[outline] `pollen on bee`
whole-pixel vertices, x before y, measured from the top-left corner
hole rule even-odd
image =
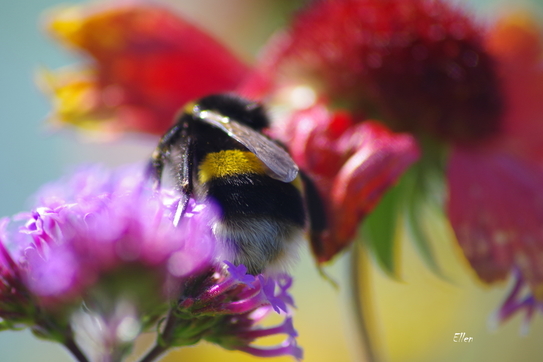
[[[185,113],[192,114],[196,105],[196,103],[194,102],[188,102],[183,108],[183,110]]]

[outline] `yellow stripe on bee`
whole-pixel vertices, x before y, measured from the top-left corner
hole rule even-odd
[[[200,165],[198,174],[199,182],[204,183],[214,178],[218,178],[242,174],[252,173],[263,174],[265,173],[265,169],[264,165],[252,152],[237,150],[226,150],[208,154]]]

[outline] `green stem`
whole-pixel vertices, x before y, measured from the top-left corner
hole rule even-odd
[[[139,362],[151,362],[153,361],[165,352],[171,347],[173,336],[178,320],[174,313],[172,308],[169,313],[166,322],[166,324],[161,334],[157,339],[157,341],[154,347],[148,351],[146,355]]]
[[[351,310],[353,311],[356,326],[357,330],[357,334],[361,340],[361,344],[364,348],[365,362],[378,362],[379,359],[375,350],[375,345],[373,340],[370,335],[370,328],[373,324],[370,317],[372,308],[370,302],[370,292],[367,284],[369,284],[367,279],[369,278],[367,270],[362,273],[361,268],[368,269],[365,264],[367,256],[360,255],[366,250],[356,242],[351,252],[350,264],[349,262],[350,286],[349,290],[351,294],[349,298]],[[363,298],[362,295],[367,295],[367,298]]]
[[[67,348],[77,361],[82,362],[90,362],[87,358],[83,353],[79,347],[72,338],[67,338],[64,342],[64,346]]]

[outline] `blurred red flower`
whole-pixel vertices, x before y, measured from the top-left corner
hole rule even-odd
[[[51,15],[48,27],[52,34],[68,47],[74,49],[88,58],[87,64],[79,69],[44,73],[43,79],[47,90],[53,95],[55,120],[85,127],[114,132],[123,131],[136,131],[161,135],[170,127],[174,116],[180,107],[189,101],[213,93],[231,91],[243,80],[249,69],[226,48],[207,34],[177,15],[170,9],[152,4],[132,2],[127,4],[98,5],[70,8]]]

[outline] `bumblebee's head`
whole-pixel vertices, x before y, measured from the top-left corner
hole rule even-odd
[[[269,120],[263,107],[257,102],[251,101],[232,94],[219,94],[205,97],[198,101],[197,103],[200,109],[213,111],[230,118],[238,122],[248,126],[258,131],[263,129],[269,127]]]

